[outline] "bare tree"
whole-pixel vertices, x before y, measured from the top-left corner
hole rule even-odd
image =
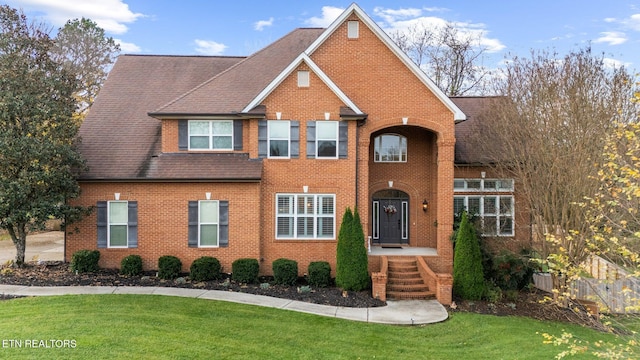
[[[558,254],[559,249],[576,267],[587,255],[584,238],[589,226],[585,220],[585,208],[577,205],[584,202],[586,197],[593,197],[598,188],[597,173],[603,162],[602,151],[607,133],[611,132],[615,122],[638,118],[638,105],[628,101],[633,94],[633,85],[630,74],[623,68],[611,69],[606,66],[602,57],[593,56],[589,47],[561,57],[549,51],[532,52],[530,58],[515,57],[508,62],[503,74],[495,79],[495,92],[502,96],[493,98],[491,106],[478,122],[474,147],[493,161],[484,165],[493,166],[504,175],[517,179],[518,191],[522,192],[534,223],[534,239],[555,238],[555,243],[544,241],[537,242],[536,249],[545,257],[550,254]]]
[[[490,70],[482,65],[483,56],[487,48],[481,45],[482,33],[473,33],[461,31],[452,23],[447,23],[440,27],[428,27],[422,24],[410,26],[406,31],[396,31],[390,35],[393,40],[416,64],[420,66],[442,91],[449,96],[459,96],[471,93],[479,94],[484,92]]]

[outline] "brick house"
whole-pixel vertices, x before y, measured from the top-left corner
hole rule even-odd
[[[184,272],[199,256],[216,256],[227,273],[236,258],[259,258],[262,274],[270,274],[272,260],[286,258],[297,260],[301,276],[311,261],[328,261],[335,275],[337,235],[345,208],[358,208],[370,249],[369,267],[374,277],[374,292],[385,288],[389,254],[410,255],[416,259],[423,278],[440,302],[450,304],[453,256],[451,236],[454,211],[466,207],[481,215],[487,234],[508,243],[516,238],[514,180],[493,178],[475,164],[473,149],[464,148],[464,137],[473,136],[470,125],[483,105],[483,98],[448,98],[424,74],[355,3],[326,29],[298,28],[249,57],[227,57],[121,55],[80,130],[82,152],[90,169],[79,177],[82,193],[75,203],[96,208],[91,215],[66,230],[65,261],[79,249],[97,249],[101,251],[100,267],[118,268],[123,257],[136,253],[143,258],[145,269],[156,269],[159,256],[174,255],[182,259]]]

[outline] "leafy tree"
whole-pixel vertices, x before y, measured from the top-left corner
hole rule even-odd
[[[390,35],[393,41],[419,66],[425,71],[439,88],[448,96],[459,96],[471,93],[483,93],[491,71],[481,64],[486,47],[481,44],[482,33],[463,33],[451,23],[447,23],[439,27],[427,27],[423,25],[410,26],[405,32],[398,31]]]
[[[366,249],[364,246],[364,235],[358,212],[352,213],[351,209],[347,208],[343,216],[338,238],[337,251],[336,280],[336,285],[344,290],[360,291],[369,287],[368,260]]]
[[[77,116],[83,120],[102,86],[111,67],[120,51],[120,47],[112,37],[106,37],[105,31],[90,19],[83,18],[70,20],[59,30],[55,39],[55,44],[50,51],[54,60],[64,64],[65,69],[74,74],[78,81],[78,87],[74,93],[78,103]]]
[[[478,241],[474,227],[469,220],[466,212],[463,212],[460,226],[457,232],[456,244],[454,252],[453,289],[454,293],[464,299],[475,300],[481,299],[485,292],[486,285],[485,284],[480,245]]]
[[[78,196],[80,190],[74,175],[85,165],[76,148],[77,123],[72,120],[75,104],[73,92],[76,87],[75,79],[48,55],[53,43],[41,26],[29,23],[23,13],[5,5],[0,7],[0,165],[0,228],[7,230],[17,250],[16,265],[24,263],[26,236],[29,230],[43,227],[45,222],[52,218],[60,218],[71,221],[85,213],[85,209],[69,205],[67,200]]]

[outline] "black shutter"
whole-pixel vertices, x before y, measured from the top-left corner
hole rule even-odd
[[[179,150],[188,150],[188,120],[179,120],[178,123],[178,144]]]
[[[229,241],[229,222],[228,215],[229,201],[219,201],[219,247],[228,247]]]
[[[198,247],[198,201],[189,201],[188,204],[188,247]]]
[[[290,145],[291,143],[290,156],[292,158],[298,158],[299,156],[299,145],[300,141],[299,140],[300,135],[299,126],[299,121],[291,121],[290,124]]]
[[[267,135],[268,137],[267,130],[267,120],[258,120],[258,157],[262,158],[266,158],[268,155],[268,142]]]
[[[239,151],[243,150],[243,120],[234,120],[233,123],[233,134],[234,150]]]
[[[315,139],[316,141],[316,125],[315,121],[309,121],[306,123],[307,131],[307,148],[306,150],[307,158],[315,158],[316,156]]]
[[[107,225],[108,227],[107,218],[107,201],[98,201],[97,204],[97,248],[107,248]]]
[[[340,121],[339,124],[339,138],[338,140],[339,158],[347,158],[348,148],[348,122],[344,121]]]
[[[128,248],[138,248],[138,206],[137,201],[129,201],[128,204]]]

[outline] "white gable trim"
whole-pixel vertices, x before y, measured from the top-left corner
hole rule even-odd
[[[354,12],[374,33],[379,39],[385,43],[394,54],[431,90],[446,107],[452,111],[456,122],[466,120],[466,116],[449,98],[445,93],[441,91],[425,73],[412,61],[372,19],[356,4],[352,3],[312,44],[311,44],[304,53],[311,55],[325,40],[329,38],[334,31]]]
[[[248,112],[255,107],[261,104],[268,95],[274,90],[291,74],[298,68],[301,63],[306,63],[309,67],[336,95],[344,104],[350,108],[357,114],[363,114],[362,112],[330,78],[313,62],[307,54],[302,53],[290,64],[266,87],[243,109],[243,112]]]

